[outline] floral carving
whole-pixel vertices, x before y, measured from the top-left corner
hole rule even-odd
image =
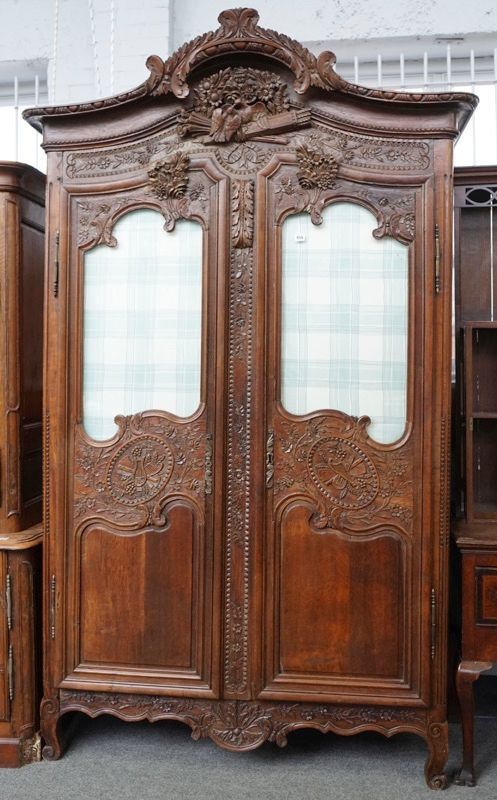
[[[225,10],[219,16],[220,27],[216,31],[206,33],[183,45],[165,61],[157,55],[150,56],[146,62],[151,74],[147,80],[133,90],[87,103],[33,108],[24,112],[24,116],[36,129],[41,130],[41,121],[46,117],[99,111],[138,101],[148,95],[164,95],[171,92],[181,99],[189,94],[187,79],[194,69],[220,57],[236,53],[260,55],[288,68],[295,76],[293,87],[296,92],[303,94],[312,86],[356,97],[376,99],[392,103],[459,104],[467,115],[476,105],[477,99],[471,95],[460,93],[428,94],[386,90],[357,86],[346,81],[334,70],[336,59],[333,53],[325,51],[316,57],[298,42],[283,34],[258,26],[259,15],[251,7]]]
[[[312,150],[305,145],[301,145],[296,151],[297,159],[299,168],[297,173],[297,177],[300,184],[304,189],[330,189],[334,187],[338,169],[338,162],[333,158]]]
[[[367,417],[353,418],[338,412],[324,417],[315,417],[308,421],[291,423],[282,420],[275,428],[274,494],[282,498],[297,492],[312,496],[316,509],[311,521],[315,528],[334,528],[351,533],[372,530],[386,523],[407,533],[412,529],[412,469],[409,443],[400,451],[377,450],[368,438],[366,429],[371,420]]]
[[[230,67],[201,80],[193,93],[193,104],[191,109],[182,112],[178,129],[180,137],[204,135],[204,141],[217,143],[253,139],[265,139],[269,136],[309,124],[311,115],[309,109],[290,109],[286,85],[276,74],[252,68],[238,67]]]
[[[159,415],[137,414],[127,417],[116,417],[120,430],[118,442],[108,446],[92,445],[81,436],[76,438],[75,463],[75,489],[74,514],[77,521],[98,517],[105,518],[118,524],[122,522],[134,529],[146,524],[164,525],[163,509],[165,493],[182,493],[194,497],[204,491],[205,451],[205,437],[200,423],[184,425],[174,423]]]
[[[229,283],[229,324],[227,438],[226,540],[225,569],[225,603],[226,631],[224,647],[225,684],[230,691],[244,692],[247,687],[249,583],[250,571],[249,551],[250,541],[250,447],[251,433],[253,365],[252,339],[253,333],[253,252],[246,247],[232,250]]]
[[[151,192],[161,200],[172,199],[178,199],[184,197],[186,193],[188,182],[187,172],[189,167],[189,159],[188,155],[178,150],[170,159],[157,162],[148,172]]]
[[[90,244],[94,245],[103,244],[113,248],[117,245],[117,241],[112,232],[115,217],[121,210],[132,204],[132,198],[126,196],[112,201],[78,201],[78,244],[81,246]]]
[[[368,169],[375,169],[379,168],[398,171],[415,169],[426,170],[430,165],[430,146],[426,142],[374,137],[363,135],[346,133],[325,127],[318,124],[315,130],[304,136],[300,134],[295,134],[291,137],[296,150],[303,146],[322,154],[338,160],[341,164],[355,166]]]
[[[111,175],[147,168],[152,158],[159,153],[166,154],[179,143],[176,135],[166,139],[162,133],[161,135],[143,142],[119,147],[78,152],[68,154],[66,164],[66,174],[68,178],[73,179]]]
[[[414,193],[405,194],[402,190],[392,187],[383,190],[361,189],[357,185],[343,179],[334,182],[332,187],[326,190],[319,188],[302,188],[302,182],[297,182],[294,172],[285,167],[277,182],[274,191],[279,212],[284,209],[309,213],[313,223],[318,225],[322,223],[322,210],[334,199],[347,199],[356,203],[361,197],[376,216],[378,224],[372,231],[372,235],[379,240],[388,235],[405,244],[409,244],[415,238],[416,228],[415,206],[416,198]]]
[[[93,716],[102,713],[112,713],[122,718],[151,720],[168,718],[179,719],[192,728],[192,738],[197,739],[210,737],[217,745],[232,751],[246,751],[255,749],[267,741],[273,741],[282,747],[286,745],[288,735],[293,730],[308,726],[317,728],[324,733],[330,731],[345,733],[368,728],[389,735],[392,730],[401,728],[424,735],[427,722],[425,711],[414,708],[398,708],[386,706],[342,705],[303,703],[240,701],[233,700],[217,701],[147,695],[136,695],[62,690],[60,694],[62,714],[72,710],[81,710]]]
[[[369,190],[357,190],[357,196],[364,198],[376,208],[379,224],[373,232],[375,238],[380,239],[387,235],[407,244],[415,239],[415,194],[402,194],[395,190],[388,195],[378,196],[378,192],[375,193]]]

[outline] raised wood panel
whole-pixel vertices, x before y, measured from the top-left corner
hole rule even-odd
[[[497,568],[488,568],[476,567],[475,572],[475,576],[477,597],[476,622],[477,625],[497,625]]]
[[[202,669],[199,660],[202,652],[203,624],[199,579],[201,572],[202,537],[194,510],[183,502],[167,507],[167,525],[162,529],[130,534],[92,526],[81,535],[80,588],[76,585],[76,592],[82,596],[79,610],[80,644],[80,664],[115,667],[115,680],[119,682],[119,666],[131,667],[137,671],[141,669],[173,670],[194,673]]]
[[[276,667],[281,677],[287,674],[306,679],[340,676],[342,683],[346,676],[363,678],[365,683],[380,678],[402,680],[406,666],[404,659],[404,637],[408,628],[405,602],[407,569],[404,544],[398,534],[385,532],[370,539],[343,537],[338,532],[313,529],[308,522],[312,512],[308,505],[295,502],[282,515],[279,537],[279,563],[280,579],[276,610],[277,626]]]

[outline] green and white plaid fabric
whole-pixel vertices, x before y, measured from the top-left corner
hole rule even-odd
[[[166,410],[179,416],[187,416],[193,413],[200,403],[202,272],[202,228],[197,222],[179,220],[173,233],[163,231],[164,220],[158,212],[148,209],[127,212],[116,224],[113,232],[118,242],[116,248],[99,245],[85,255],[84,274],[84,364],[83,396],[84,426],[90,436],[99,440],[111,437],[115,431],[114,417],[118,414],[129,414],[151,409]]]
[[[298,415],[321,409],[337,409],[352,415],[368,415],[373,419],[368,433],[379,442],[393,442],[401,436],[406,422],[408,291],[408,248],[390,237],[377,241],[371,234],[377,223],[371,212],[356,204],[343,202],[329,206],[323,211],[323,224],[315,227],[306,213],[288,217],[283,226],[282,281],[282,357],[281,400],[287,410]]]

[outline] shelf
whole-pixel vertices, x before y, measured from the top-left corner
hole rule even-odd
[[[470,418],[477,419],[497,419],[497,411],[493,412],[487,411],[474,411]]]
[[[474,516],[479,519],[486,520],[493,520],[494,518],[497,523],[497,502],[479,502],[474,504]]]
[[[472,519],[497,520],[497,418],[493,416],[473,417],[473,429],[469,434],[470,452],[472,456]]]
[[[471,351],[467,354],[466,362],[469,373],[467,377],[467,393],[468,413],[474,417],[484,414],[489,418],[496,414],[497,360],[497,327],[473,327],[468,332],[467,348]]]

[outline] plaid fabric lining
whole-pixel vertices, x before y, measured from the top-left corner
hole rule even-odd
[[[359,205],[343,202],[324,209],[322,226],[313,226],[307,213],[290,216],[283,225],[282,299],[282,403],[288,411],[299,415],[321,409],[337,409],[355,416],[366,414],[373,419],[368,433],[378,441],[386,443],[397,440],[404,430],[406,417],[407,365],[408,278],[407,247],[389,237],[377,241],[372,235],[376,221],[371,213]]]
[[[180,416],[187,416],[194,412],[200,402],[202,270],[202,228],[193,221],[178,221],[174,232],[164,233],[162,215],[149,209],[130,211],[114,226],[117,247],[98,246],[86,254],[84,272],[84,359],[83,404],[85,430],[94,439],[107,439],[115,433],[114,417],[118,414],[130,414],[149,409],[163,409]]]

